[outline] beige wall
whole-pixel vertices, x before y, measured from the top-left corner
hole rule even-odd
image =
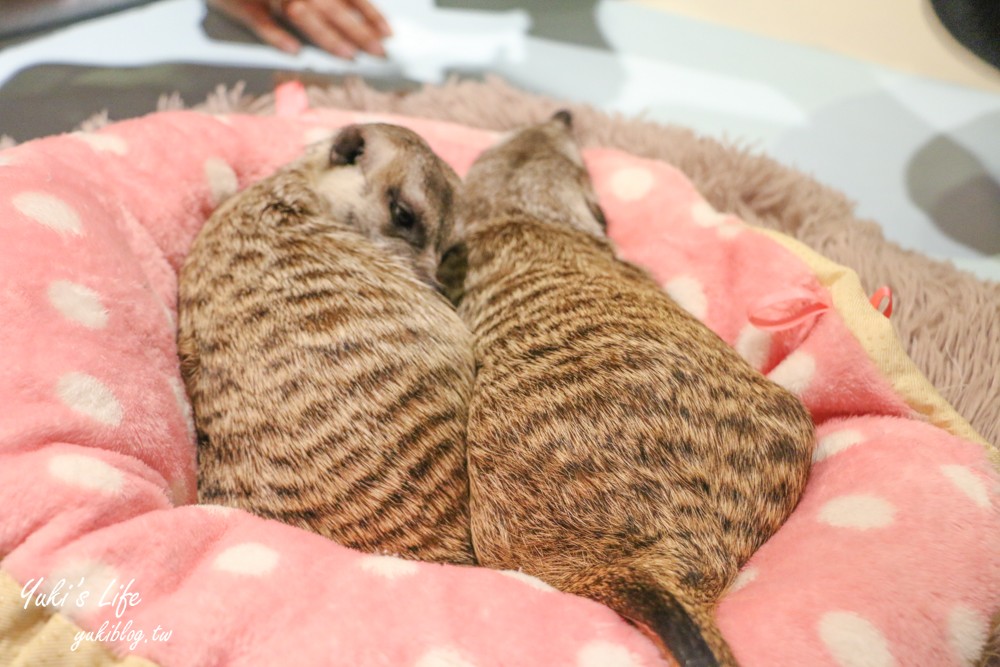
[[[636,3],[722,24],[785,40],[823,48],[905,71],[994,91],[1000,91],[1000,73],[965,50],[941,25],[927,0],[836,0],[821,2],[809,0],[629,0]]]

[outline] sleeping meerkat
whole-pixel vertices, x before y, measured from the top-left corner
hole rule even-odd
[[[457,175],[416,134],[398,126],[375,124],[345,127],[333,140],[311,148],[305,157],[227,201],[211,217],[197,237],[181,271],[179,291],[179,349],[185,382],[194,407],[199,441],[199,501],[229,505],[314,531],[350,547],[424,560],[472,563],[465,444],[466,409],[474,371],[470,334],[431,278],[452,232]]]
[[[548,122],[522,131],[483,154],[471,168],[463,189],[459,219],[468,253],[468,271],[460,314],[473,332],[477,374],[469,409],[468,439],[473,543],[478,561],[488,567],[523,570],[560,589],[604,602],[655,640],[665,654],[683,665],[737,664],[714,622],[715,604],[753,552],[776,531],[796,505],[807,478],[813,444],[813,423],[799,399],[758,373],[716,335],[672,301],[643,270],[617,259],[605,232],[605,221],[572,134],[570,114],[561,111]]]

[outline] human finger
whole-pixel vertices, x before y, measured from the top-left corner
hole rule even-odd
[[[315,4],[307,0],[293,0],[286,5],[285,12],[290,21],[319,47],[337,56],[347,59],[354,59],[356,50],[335,28],[331,27],[322,13],[316,8]]]
[[[388,37],[392,35],[392,30],[388,22],[383,15],[367,0],[346,0],[347,4],[351,6],[365,19],[367,23],[373,26],[383,38]]]
[[[348,3],[341,0],[312,0],[315,6],[326,19],[329,25],[340,33],[342,37],[355,46],[373,55],[384,57],[385,53],[380,41],[381,37],[375,26],[368,24],[363,16]]]
[[[297,53],[301,47],[300,42],[276,22],[270,12],[269,8],[260,2],[243,0],[208,0],[209,6],[217,9],[250,30],[264,42],[283,51],[290,53]]]

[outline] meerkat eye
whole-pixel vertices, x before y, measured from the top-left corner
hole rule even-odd
[[[390,219],[384,233],[404,240],[416,249],[421,250],[425,248],[429,240],[429,236],[424,217],[420,214],[395,191],[390,193],[389,204]]]
[[[390,213],[393,225],[399,228],[406,230],[412,229],[416,225],[417,219],[413,211],[406,205],[398,201],[393,201],[390,206]]]

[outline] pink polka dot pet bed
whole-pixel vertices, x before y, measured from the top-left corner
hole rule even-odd
[[[323,665],[635,667],[662,664],[652,644],[602,605],[560,593],[525,574],[419,563],[355,552],[311,534],[232,509],[195,505],[195,451],[190,409],[180,379],[175,343],[177,270],[198,229],[219,201],[297,156],[305,144],[348,123],[383,119],[416,129],[461,175],[496,133],[441,121],[291,104],[275,115],[166,111],[87,132],[45,138],[0,152],[0,347],[6,355],[0,374],[0,502],[0,664]],[[765,373],[801,396],[818,425],[815,461],[806,493],[788,522],[749,562],[718,608],[719,624],[742,665],[968,665],[978,660],[1000,601],[1000,482],[995,451],[933,388],[906,355],[888,320],[871,305],[856,275],[786,236],[754,227],[710,205],[683,173],[668,163],[608,147],[591,146],[584,152],[621,255],[648,268],[667,291]]]

